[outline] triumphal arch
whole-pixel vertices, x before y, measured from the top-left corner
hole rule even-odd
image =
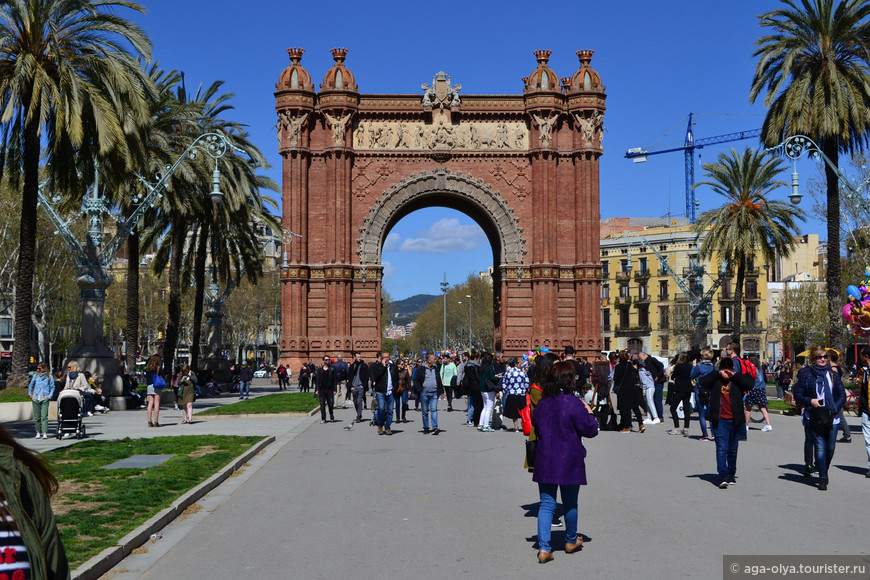
[[[300,64],[304,49],[290,48],[290,65],[281,73],[275,92],[279,146],[283,167],[283,221],[286,258],[282,272],[282,319],[281,360],[296,367],[299,360],[360,349],[370,361],[380,344],[381,251],[388,233],[401,218],[416,210],[436,205],[464,212],[481,226],[494,250],[494,349],[517,355],[537,346],[557,349],[572,343],[582,355],[597,354],[601,350],[599,231],[599,158],[602,152],[605,93],[601,78],[590,66],[593,50],[578,51],[579,67],[572,76],[560,78],[548,65],[550,50],[535,51],[537,65],[523,81],[522,95],[467,95],[442,71],[413,94],[360,94],[354,73],[345,65],[347,49],[333,49],[334,64],[316,90],[309,72]]]

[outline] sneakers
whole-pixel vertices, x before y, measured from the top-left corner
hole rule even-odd
[[[851,438],[842,437],[836,441],[839,443],[851,443]]]
[[[725,477],[720,476],[718,481],[718,485],[719,489],[728,489],[728,479]]]
[[[707,436],[703,436],[698,440],[706,442],[710,440]]]
[[[473,427],[474,425],[475,424],[471,421],[467,421],[465,424],[466,426],[470,426]]]
[[[736,485],[736,476],[732,474],[728,476],[727,481],[728,485]]]
[[[768,424],[769,425],[765,425],[761,430],[763,432],[768,432],[772,431],[772,426]]]
[[[682,436],[685,437],[689,437],[689,433],[688,429],[684,429],[682,432]]]
[[[423,434],[428,434],[430,433],[430,429],[428,428],[424,428],[423,430]]]
[[[648,419],[650,418],[643,420],[643,424],[653,424],[654,419]]]
[[[325,420],[321,420],[320,424],[321,422],[321,424],[325,424],[328,422]]]
[[[662,422],[661,419],[660,419],[657,418],[652,420],[652,424],[658,424]]]
[[[48,439],[49,437],[47,433],[43,433],[42,435],[42,439]]]
[[[645,426],[642,424],[640,424],[639,427],[639,431],[640,433],[644,433],[645,431]]]
[[[667,432],[670,435],[680,435],[683,433],[678,429],[672,429]]]
[[[811,476],[816,470],[814,466],[810,464],[806,464],[803,469],[802,471],[803,475],[807,476]]]
[[[42,438],[42,434],[40,433],[36,433],[35,438],[36,439],[40,439]]]
[[[442,431],[438,428],[436,428],[432,431],[432,435],[437,435]]]
[[[631,429],[629,428],[625,428],[618,431],[621,433],[630,433],[631,431]]]
[[[555,518],[552,523],[551,526],[553,528],[557,528],[562,526],[562,522],[561,518]]]

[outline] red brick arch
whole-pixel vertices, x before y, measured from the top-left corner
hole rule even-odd
[[[359,94],[354,75],[345,67],[346,49],[334,49],[335,66],[326,73],[318,93],[301,63],[302,49],[289,49],[291,62],[275,89],[279,150],[283,159],[283,228],[301,236],[285,247],[288,262],[282,276],[282,323],[281,360],[295,367],[302,358],[360,350],[369,359],[380,346],[381,249],[390,230],[401,218],[422,207],[445,206],[468,214],[484,230],[494,251],[494,349],[517,355],[539,345],[558,350],[571,343],[584,356],[601,350],[598,159],[602,153],[604,88],[597,73],[589,67],[592,51],[578,51],[581,67],[558,87],[548,66],[549,51],[537,51],[538,68],[526,79],[522,95],[463,95],[446,74],[438,73],[422,94],[400,95]]]

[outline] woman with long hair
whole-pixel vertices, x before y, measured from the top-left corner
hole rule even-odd
[[[480,418],[480,422],[478,426],[478,430],[484,432],[491,432],[495,431],[490,427],[492,412],[498,390],[495,390],[500,378],[493,362],[495,357],[490,353],[484,353],[481,364],[480,387],[483,400],[483,409]]]
[[[399,383],[398,388],[394,391],[396,420],[397,424],[407,422],[406,415],[408,406],[407,403],[410,393],[411,375],[408,368],[409,364],[408,360],[404,358],[400,358],[397,362],[397,367]]]
[[[581,548],[583,540],[577,533],[579,486],[587,484],[585,465],[586,450],[581,442],[583,437],[592,438],[598,435],[598,425],[591,408],[586,402],[573,395],[575,384],[575,370],[570,362],[563,361],[553,364],[548,370],[544,381],[541,400],[536,406],[532,415],[537,441],[533,481],[538,483],[540,502],[538,513],[538,560],[541,564],[554,560],[550,543],[552,520],[556,505],[556,491],[560,493],[565,516],[565,553],[573,553]]]
[[[795,403],[803,407],[802,420],[812,441],[816,468],[819,474],[818,490],[827,490],[828,480],[828,470],[835,451],[837,428],[839,422],[838,413],[845,404],[845,390],[839,375],[831,369],[828,352],[822,347],[817,345],[810,348],[810,364],[799,371],[794,390]]]
[[[37,439],[41,438],[48,439],[48,417],[49,405],[54,393],[54,383],[48,372],[48,368],[46,362],[40,362],[37,366],[36,371],[28,386],[28,395],[32,398],[33,414]]]
[[[752,405],[757,405],[763,416],[766,424],[762,431],[767,432],[772,431],[767,405],[768,405],[766,389],[766,385],[765,374],[762,369],[758,355],[751,355],[747,358],[756,368],[757,373],[753,388],[746,396],[745,407],[745,415],[747,432],[750,421]]]
[[[195,375],[192,375],[190,366],[186,363],[182,368],[178,379],[179,391],[179,395],[178,404],[182,412],[182,424],[188,424],[192,423],[192,410],[195,397],[194,387]]]
[[[149,427],[160,427],[159,422],[160,398],[166,384],[160,375],[161,364],[162,362],[160,356],[155,354],[148,361],[146,368],[147,398],[147,418]]]
[[[614,369],[614,387],[617,397],[617,405],[620,412],[620,433],[631,433],[631,413],[634,413],[641,433],[645,432],[640,405],[640,399],[639,378],[637,370],[630,360],[630,353],[626,350],[619,352],[619,361]]]
[[[4,563],[0,565],[0,576],[14,578],[20,577],[38,579],[61,579],[70,577],[69,566],[49,500],[50,496],[57,491],[58,484],[45,462],[32,452],[21,445],[4,429],[0,427],[0,518],[2,530]]]
[[[668,395],[674,428],[667,434],[689,437],[689,425],[692,408],[691,397],[694,389],[692,383],[691,375],[693,367],[685,353],[680,353],[670,375],[673,385]],[[683,427],[680,431],[678,411],[681,402],[683,411]]]

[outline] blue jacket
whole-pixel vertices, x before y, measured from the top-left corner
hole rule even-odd
[[[812,406],[811,400],[817,398],[815,381],[811,366],[805,366],[798,373],[797,379],[794,389],[794,396],[796,404],[806,409]],[[844,386],[838,373],[831,371],[829,367],[830,374],[832,381],[832,392],[833,402],[825,402],[825,406],[829,406],[836,416],[845,404],[846,399]]]
[[[32,397],[35,395],[42,395],[42,399],[51,399],[54,393],[55,387],[53,378],[47,373],[40,373],[42,374],[37,374],[32,377],[28,387],[28,395]]]

